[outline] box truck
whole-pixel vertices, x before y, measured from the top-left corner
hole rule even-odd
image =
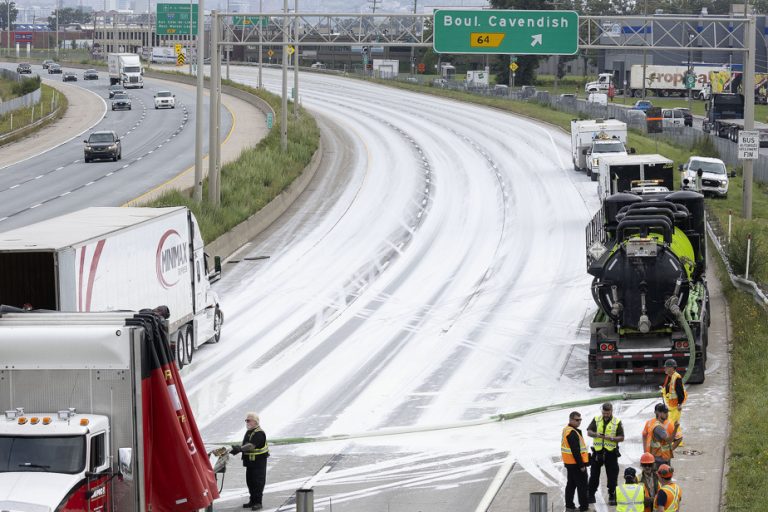
[[[218,297],[211,289],[211,282],[220,277],[220,264],[217,258],[212,265],[204,251],[204,246],[195,217],[186,207],[148,208],[92,207],[9,231],[0,233],[0,304],[22,307],[26,304],[35,309],[75,312],[135,310],[149,304],[168,306],[172,345],[176,352],[179,366],[189,363],[196,348],[208,341],[219,342],[223,317]]]
[[[674,161],[657,154],[632,154],[628,155],[603,156],[599,163],[598,195],[601,201],[605,200],[610,195],[621,192],[630,192],[638,194],[668,192],[673,190]]]
[[[108,69],[110,85],[120,84],[125,88],[143,88],[143,69],[140,58],[137,54],[125,53],[108,53]]]
[[[688,90],[685,85],[685,77],[688,72],[688,66],[682,65],[645,65],[645,74],[643,74],[643,65],[632,65],[630,71],[630,78],[627,94],[638,98],[642,97],[643,85],[643,77],[645,81],[646,97],[652,94],[660,97],[677,96],[687,97]],[[711,71],[723,69],[720,65],[695,65],[690,67],[695,77],[694,86],[691,90],[691,95],[695,98],[700,98],[702,90],[709,88]]]
[[[626,123],[613,119],[579,120],[573,119],[571,123],[571,136],[572,158],[574,169],[578,171],[584,171],[591,177],[593,170],[593,159],[599,159],[603,146],[609,152],[617,152],[626,155],[627,129]],[[593,148],[596,140],[601,143],[597,148]]]
[[[168,344],[165,322],[153,313],[84,313],[26,312],[0,314],[0,412],[0,509],[9,511],[68,512],[189,512],[209,508],[218,496],[217,480],[191,410]]]

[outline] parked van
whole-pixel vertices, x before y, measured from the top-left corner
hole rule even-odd
[[[685,117],[684,112],[675,109],[669,108],[663,108],[662,111],[662,125],[663,129],[678,128],[683,128],[685,124]]]
[[[607,106],[608,102],[608,95],[604,93],[589,93],[587,100],[588,103],[597,104],[603,106]]]
[[[310,67],[311,69],[315,69],[322,70],[326,69],[326,65],[324,63],[318,62],[314,62]]]

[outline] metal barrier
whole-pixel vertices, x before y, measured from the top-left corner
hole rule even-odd
[[[547,512],[547,501],[548,495],[544,492],[532,492],[529,496],[529,512]]]
[[[314,512],[314,504],[313,489],[297,489],[296,492],[296,512]]]

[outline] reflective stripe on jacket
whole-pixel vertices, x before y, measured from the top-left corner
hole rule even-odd
[[[620,484],[616,489],[617,512],[643,512],[644,508],[644,497],[645,499],[644,486],[641,484]]]
[[[671,377],[667,374],[662,389],[663,398],[669,408],[676,408],[687,399],[687,390],[684,391],[685,395],[681,401],[676,392],[677,380],[681,378],[680,374],[678,372],[674,372]]]
[[[672,445],[675,439],[673,438],[674,426],[668,421],[662,422],[656,419],[653,424],[650,435],[650,452],[654,457],[668,461],[673,457]],[[656,427],[662,427],[666,431],[668,440],[666,441],[657,438],[654,432]]]
[[[262,456],[269,453],[268,443],[265,438],[265,442],[263,447],[257,447],[251,451],[243,452],[243,460],[255,461],[257,457]],[[250,443],[253,444],[252,441],[253,436],[258,432],[263,432],[263,430],[257,427],[251,430],[246,436],[245,443],[242,444]]]
[[[669,483],[661,487],[660,492],[664,492],[666,495],[666,502],[663,511],[677,512],[679,509],[682,496],[681,488],[675,483]],[[658,508],[657,498],[654,501],[654,509]]]
[[[565,464],[577,464],[577,461],[572,452],[567,438],[570,433],[575,431],[578,435],[581,460],[584,464],[588,464],[589,460],[589,454],[583,437],[579,431],[568,425],[563,430],[561,445],[561,451],[562,459]]]
[[[611,420],[606,424],[604,423],[604,419],[602,415],[595,416],[596,428],[596,432],[605,434],[608,437],[615,437],[619,422],[618,418],[612,417]],[[612,451],[616,449],[617,443],[608,439],[596,437],[593,442],[593,446],[596,451],[600,451],[604,448],[608,451]]]

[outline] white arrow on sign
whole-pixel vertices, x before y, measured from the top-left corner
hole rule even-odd
[[[536,44],[541,45],[542,43],[542,34],[537,34],[532,36],[532,40],[531,45],[532,47],[538,45]]]

